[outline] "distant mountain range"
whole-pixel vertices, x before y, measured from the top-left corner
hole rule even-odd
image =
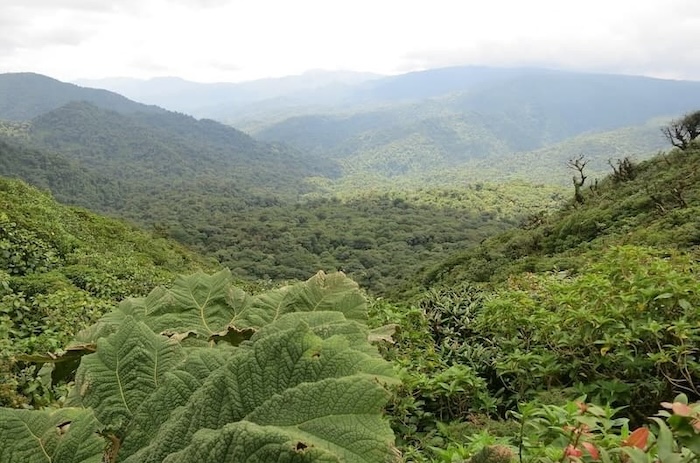
[[[666,145],[658,129],[669,119],[700,107],[700,82],[665,80],[634,76],[591,74],[528,68],[494,68],[468,66],[427,70],[394,76],[383,76],[330,72],[233,84],[199,84],[177,80],[103,82],[108,87],[124,89],[143,101],[201,116],[212,117],[231,124],[264,141],[285,143],[304,152],[341,162],[346,184],[358,185],[369,177],[382,184],[429,178],[451,178],[488,180],[494,173],[494,159],[498,169],[528,165],[518,160],[529,159],[532,167],[541,172],[542,161],[552,162],[551,152],[561,144],[578,147],[580,153],[594,158],[591,166],[603,170],[610,155],[600,152],[600,146],[612,146],[618,141],[631,149],[626,155],[646,157]],[[557,179],[535,173],[533,180],[569,182],[561,156],[555,156]],[[489,165],[489,175],[474,176],[475,165]],[[516,176],[528,177],[527,169]],[[496,172],[498,179],[505,172]],[[629,138],[635,132],[636,141]],[[606,140],[597,140],[598,134]]]
[[[356,106],[312,114],[302,114],[281,119],[257,120],[246,128],[261,140],[284,142],[310,153],[318,153],[338,160],[344,165],[345,173],[361,177],[373,174],[381,182],[393,182],[399,179],[451,178],[487,180],[512,174],[514,169],[523,169],[518,176],[546,182],[568,182],[570,177],[563,168],[568,158],[550,155],[557,146],[577,146],[578,154],[568,149],[559,152],[568,156],[584,155],[592,159],[591,167],[606,169],[606,159],[622,156],[646,157],[666,145],[659,129],[668,119],[700,107],[700,82],[673,81],[638,77],[560,72],[541,70],[501,70],[475,69],[471,79],[466,79],[462,91],[453,92],[460,74],[468,73],[469,69],[459,68],[410,74],[371,82],[364,88],[366,96],[370,85],[375,91],[374,106]],[[630,149],[624,154],[619,153],[619,145]],[[601,145],[610,147],[610,153],[600,149]],[[408,101],[411,94],[417,95],[416,101]],[[557,162],[543,168],[543,162]],[[431,98],[419,98],[431,93]],[[435,96],[444,91],[447,95]]]
[[[239,83],[196,83],[176,77],[163,77],[146,80],[127,78],[118,78],[90,80],[86,79],[75,81],[79,85],[109,90],[118,93],[134,100],[201,117],[228,119],[233,118],[238,110],[255,111],[255,105],[291,107],[301,105],[326,105],[342,101],[343,97],[356,85],[383,77],[377,74],[345,71],[325,71],[319,70],[307,72],[301,75],[278,78],[271,78]]]

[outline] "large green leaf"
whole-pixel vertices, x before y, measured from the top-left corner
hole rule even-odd
[[[182,337],[191,334],[204,339],[231,340],[235,343],[248,338],[256,330],[266,326],[288,313],[326,311],[342,314],[346,319],[365,323],[367,316],[366,301],[356,283],[341,273],[327,274],[320,272],[305,282],[294,284],[256,296],[251,296],[233,285],[230,272],[225,270],[210,276],[202,273],[179,277],[173,284],[171,289],[156,288],[145,298],[132,298],[122,302],[116,310],[106,315],[96,324],[79,334],[77,340],[83,344],[92,344],[99,338],[110,334],[130,316],[134,317],[148,325],[154,332]]]
[[[99,425],[91,410],[72,408],[47,411],[37,411],[6,409],[0,408],[0,462],[5,463],[100,463],[106,444],[96,433]]]
[[[200,336],[208,337],[226,332],[231,321],[236,317],[238,312],[247,310],[249,298],[243,291],[232,286],[232,278],[228,269],[212,275],[208,275],[200,272],[189,276],[179,276],[170,289],[163,294],[161,298],[146,307],[143,321],[156,332],[161,332],[165,331],[179,333],[191,331]]]
[[[84,406],[92,407],[101,423],[110,427],[122,430],[126,428],[140,408],[147,400],[163,383],[165,373],[174,369],[184,360],[185,355],[182,349],[177,343],[155,333],[143,323],[137,321],[131,317],[128,317],[115,333],[98,341],[96,353],[83,357],[76,378],[76,386]]]
[[[300,441],[290,440],[290,436],[283,431],[272,427],[262,427],[250,422],[240,422],[226,425],[218,430],[211,430],[205,429],[198,432],[193,436],[192,443],[184,450],[171,455],[165,459],[164,463],[234,462],[259,463],[338,463],[342,461],[338,456],[319,448],[306,446]],[[258,449],[251,453],[251,448]]]
[[[254,310],[249,311],[253,326],[265,326],[286,313],[295,312],[334,311],[342,313],[348,320],[367,321],[367,308],[366,301],[355,282],[340,272],[328,274],[321,271],[307,281],[268,292],[256,297],[253,303]]]
[[[171,289],[157,288],[148,297],[128,300],[81,335],[76,359],[82,356],[71,403],[91,408],[81,420],[71,420],[70,428],[93,451],[84,460],[113,462],[304,461],[382,462],[394,459],[393,435],[382,413],[388,394],[382,385],[394,381],[393,369],[367,340],[372,336],[366,325],[367,305],[356,284],[341,274],[319,274],[304,282],[254,297],[231,285],[228,271],[211,276],[200,274],[179,278]],[[57,447],[50,432],[63,429],[61,420],[47,421],[41,412],[25,412],[25,435],[15,430],[17,418],[0,430],[24,444],[0,447],[11,462],[62,461],[36,459],[29,453]],[[46,444],[32,445],[31,436],[47,435]],[[70,458],[82,458],[83,452],[73,451]],[[94,434],[98,427],[105,440]]]
[[[297,447],[312,448],[335,455],[341,461],[387,461],[391,456],[392,433],[381,412],[388,397],[380,382],[393,380],[391,366],[379,357],[357,349],[341,335],[323,339],[313,333],[309,327],[303,323],[293,329],[274,332],[238,349],[225,365],[211,375],[192,396],[185,407],[176,410],[159,430],[151,445],[129,458],[127,462],[160,462],[170,455],[182,451],[187,455],[198,445],[195,435],[201,429],[219,430],[224,434],[208,437],[217,441],[217,446],[236,447],[234,459],[221,461],[245,461],[259,450],[254,440],[226,441],[231,436],[241,436],[231,430],[234,423],[244,427],[252,423],[262,426],[274,435],[284,435],[288,445],[278,448],[289,454],[280,461],[296,456]]]
[[[322,311],[318,312],[294,312],[283,315],[273,323],[263,326],[251,339],[252,343],[259,339],[277,332],[295,328],[303,321],[315,334],[324,339],[334,336],[342,336],[352,343],[354,349],[365,350],[370,353],[376,353],[376,349],[366,342],[371,336],[370,331],[365,324],[352,320],[347,320],[341,312]]]
[[[176,370],[170,371],[163,375],[162,385],[138,408],[129,427],[125,429],[123,441],[119,454],[120,458],[123,459],[149,444],[150,440],[156,435],[159,428],[169,417],[173,410],[186,404],[191,396],[211,374],[224,364],[230,353],[224,350],[207,348],[187,349],[187,358]]]

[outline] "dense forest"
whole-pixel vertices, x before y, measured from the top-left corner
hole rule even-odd
[[[346,461],[608,463],[694,462],[700,455],[700,365],[697,360],[700,337],[700,158],[698,113],[650,120],[651,114],[594,132],[576,132],[531,146],[536,151],[483,155],[480,174],[455,174],[422,151],[437,169],[414,182],[416,176],[371,166],[352,175],[341,155],[260,141],[225,125],[145,106],[104,93],[87,93],[81,102],[72,98],[81,88],[32,75],[8,81],[15,93],[57,93],[38,113],[0,106],[0,176],[0,200],[0,461],[77,463],[231,461]],[[569,184],[547,177],[545,159],[556,159]],[[401,86],[388,88],[370,80],[361,84],[399,98]],[[664,148],[656,156],[629,151]],[[529,180],[518,174],[532,168]],[[629,80],[630,95],[639,81]]]

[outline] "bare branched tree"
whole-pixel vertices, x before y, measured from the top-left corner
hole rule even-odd
[[[575,194],[574,198],[576,203],[581,204],[585,201],[581,190],[587,177],[584,173],[584,170],[589,161],[583,155],[579,155],[578,157],[571,159],[567,162],[567,167],[576,171],[576,172],[572,178],[575,190]]]
[[[664,136],[673,146],[685,151],[694,140],[700,136],[700,111],[687,114],[681,118],[672,120],[668,126],[660,128]]]

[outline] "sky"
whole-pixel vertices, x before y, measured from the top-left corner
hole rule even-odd
[[[199,82],[233,82],[302,73],[310,69],[349,70],[391,74],[452,65],[527,66],[614,73],[635,74],[666,78],[700,80],[700,0],[244,0],[0,0],[0,72],[39,72],[65,81],[111,77],[137,77],[176,76]]]

